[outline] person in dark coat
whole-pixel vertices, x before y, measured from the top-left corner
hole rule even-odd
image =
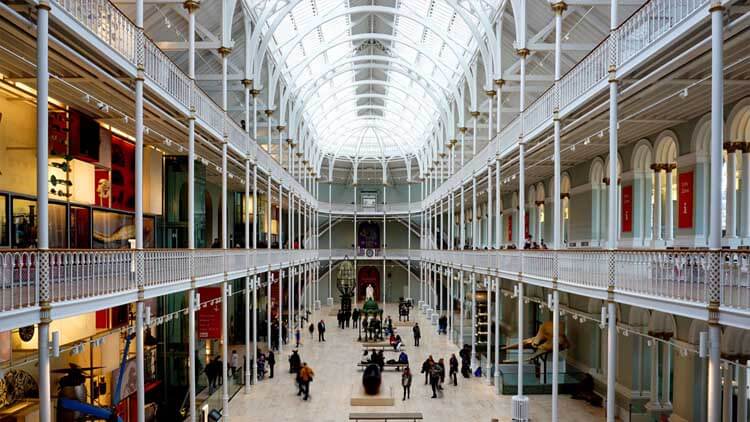
[[[416,322],[412,330],[413,332],[414,341],[414,345],[419,348],[419,344],[421,336],[421,331],[419,326]]]
[[[321,319],[318,323],[318,340],[324,342],[325,342],[325,329],[326,331],[325,322]]]
[[[301,359],[299,355],[297,350],[293,350],[293,351],[289,358],[289,364],[290,368],[289,371],[290,373],[294,373],[296,374],[299,370],[301,366]]]
[[[429,374],[431,369],[434,364],[434,361],[431,355],[423,362],[421,369],[421,373],[425,374],[425,385],[427,385],[429,381]]]
[[[352,312],[352,327],[357,329],[360,316],[360,312],[358,308],[354,308]]]
[[[440,389],[439,385],[440,381],[440,369],[438,364],[434,363],[429,371],[429,382],[431,386],[432,392],[433,394],[431,398],[438,398],[437,393]]]
[[[449,362],[450,369],[449,373],[452,380],[454,386],[457,386],[457,376],[459,365],[458,360],[455,355],[456,354],[452,354],[450,359]]]
[[[270,349],[268,353],[267,360],[266,358],[269,368],[269,378],[273,378],[274,376],[275,357],[275,354]]]

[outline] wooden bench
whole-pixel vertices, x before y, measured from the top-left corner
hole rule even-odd
[[[389,369],[399,370],[404,367],[409,366],[409,363],[395,363],[389,364],[387,363],[383,365],[383,370],[391,368]],[[363,369],[372,364],[370,363],[363,363],[361,362],[357,364],[358,367]]]
[[[349,421],[391,421],[395,420],[400,421],[412,421],[423,420],[423,416],[421,412],[405,413],[397,413],[349,413]]]
[[[394,350],[393,346],[387,345],[389,346],[383,345],[362,345],[362,349],[363,351],[367,351],[369,352],[374,350],[381,351],[385,351],[396,352],[405,351],[405,347],[402,345],[400,350]]]

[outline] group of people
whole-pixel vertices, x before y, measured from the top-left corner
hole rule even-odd
[[[446,366],[443,358],[441,358],[436,362],[431,354],[423,363],[421,369],[421,373],[425,374],[425,385],[430,384],[432,391],[432,398],[438,398],[438,395],[442,396],[443,386],[446,374]],[[457,375],[459,368],[458,360],[454,354],[452,354],[449,360],[449,370],[448,374],[453,385],[457,387]]]
[[[344,310],[340,309],[337,313],[337,317],[338,327],[342,329],[345,328],[349,328],[350,324],[350,319],[353,328],[357,328],[357,323],[360,316],[360,311],[356,307],[352,310]]]
[[[315,375],[313,370],[307,363],[302,361],[297,350],[293,350],[289,358],[289,372],[295,375],[295,381],[297,388],[297,396],[303,395],[303,400],[307,401],[310,396],[310,383],[312,382]]]
[[[268,364],[269,370],[269,378],[274,378],[275,356],[273,350],[269,350],[267,354],[259,352],[258,356],[257,367],[258,375],[258,379],[264,379],[266,372],[266,364]]]
[[[326,326],[324,320],[320,320],[317,324],[318,334],[318,341],[321,342],[325,342],[325,336]],[[315,327],[315,323],[311,323],[308,328],[309,333],[311,339],[314,338]]]

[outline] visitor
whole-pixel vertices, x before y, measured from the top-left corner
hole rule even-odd
[[[459,355],[461,358],[461,372],[464,378],[470,378],[471,374],[470,364],[471,354],[471,348],[468,344],[464,344],[463,348],[460,350]]]
[[[385,324],[386,322],[387,332],[390,336],[391,335],[394,333],[393,327],[393,323],[390,315],[386,318]]]
[[[258,379],[260,380],[264,379],[265,375],[265,363],[266,359],[263,353],[259,353],[257,367],[258,365]]]
[[[339,328],[343,328],[343,310],[339,309],[337,313],[337,324]]]
[[[294,374],[298,373],[301,366],[301,359],[299,355],[297,350],[293,350],[288,360],[289,362],[289,368],[290,366],[289,372]]]
[[[440,381],[440,370],[439,365],[433,362],[428,372],[429,374],[429,382],[431,386],[432,392],[433,394],[431,398],[437,398],[437,393],[440,389],[439,385]]]
[[[446,334],[447,336],[447,316],[444,314],[440,316],[438,326],[438,334]]]
[[[344,317],[345,327],[348,328],[349,328],[350,324],[350,321],[352,314],[350,310],[348,310],[344,312]]]
[[[425,373],[425,385],[427,385],[429,380],[429,374],[434,362],[432,355],[430,355],[423,363],[421,369],[421,373]]]
[[[284,345],[286,345],[288,341],[288,323],[285,321],[282,326],[282,340]]]
[[[304,393],[303,400],[308,400],[309,396],[309,389],[310,384],[313,380],[314,375],[314,371],[306,363],[303,363],[299,373],[300,383],[300,391],[298,394]]]
[[[325,342],[325,335],[324,337],[326,327],[325,326],[325,322],[321,319],[318,323],[318,341],[321,342]]]
[[[402,364],[403,363],[407,364],[409,363],[408,356],[405,352],[402,351],[399,355],[398,362],[398,363]]]
[[[212,394],[216,386],[217,371],[216,370],[216,358],[210,361],[206,364],[205,371],[208,381],[209,391],[209,395]]]
[[[315,327],[313,323],[310,323],[309,327],[308,328],[310,335],[311,339],[313,339],[314,335],[314,333]]]
[[[352,312],[352,328],[358,328],[358,324],[360,316],[360,312],[358,308],[354,308]]]
[[[396,347],[396,336],[392,333],[391,332],[389,339],[389,345],[395,349],[393,350],[396,350],[395,345]]]
[[[211,248],[221,248],[220,243],[218,238],[215,238],[213,242],[212,243]]]
[[[402,401],[404,401],[408,398],[410,398],[410,390],[412,381],[412,377],[410,369],[407,365],[402,372],[402,377],[401,384],[403,388],[403,397]]]
[[[419,326],[416,322],[412,330],[413,332],[414,341],[414,345],[419,348],[419,344],[421,336],[421,331]]]
[[[381,350],[375,353],[377,353],[377,363],[379,367],[381,372],[382,372],[384,368],[385,362],[384,352]]]
[[[451,357],[449,361],[450,371],[449,373],[452,380],[454,386],[457,386],[457,374],[459,365],[458,360],[455,355],[456,354],[451,354]]]
[[[230,359],[230,372],[232,377],[234,377],[237,370],[238,370],[239,366],[239,355],[238,355],[236,350],[232,350],[231,356]]]
[[[274,375],[275,358],[275,354],[271,351],[269,350],[267,358],[267,360],[269,368],[269,379],[273,379]]]
[[[402,348],[403,344],[403,342],[400,336],[401,335],[396,335],[394,345],[393,343],[394,351],[398,351]]]
[[[364,331],[365,335],[365,340],[369,339],[368,338],[368,320],[365,316],[362,321],[362,326],[361,330]]]
[[[295,334],[296,348],[298,348],[300,347],[301,339],[301,333],[299,328],[298,327],[295,331]]]
[[[444,382],[445,377],[446,373],[444,358],[440,358],[437,364],[439,368],[440,374],[440,379],[439,384],[438,386],[439,390],[443,390],[442,385]]]

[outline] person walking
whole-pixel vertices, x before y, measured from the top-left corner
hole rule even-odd
[[[402,375],[401,384],[403,388],[403,397],[402,401],[404,401],[408,398],[410,398],[410,391],[412,380],[412,375],[409,367],[407,366],[403,369]]]
[[[311,323],[308,328],[310,334],[311,340],[314,336],[314,333],[315,327],[313,323]]]
[[[300,380],[300,391],[298,394],[304,393],[303,400],[308,400],[309,396],[310,384],[313,380],[314,372],[305,361],[302,365],[299,376]]]
[[[432,367],[434,363],[434,361],[431,355],[423,362],[421,369],[421,373],[425,373],[425,383],[423,384],[427,385],[429,381],[429,374]]]
[[[429,371],[429,382],[431,386],[432,392],[433,394],[431,398],[438,398],[437,393],[440,389],[439,385],[440,381],[440,369],[438,364],[433,363]]]
[[[269,368],[269,378],[273,378],[274,376],[275,357],[275,355],[272,350],[268,352],[267,360]]]
[[[458,359],[456,358],[455,354],[451,354],[451,357],[449,361],[449,365],[450,369],[449,374],[454,386],[457,386],[457,376],[459,365]]]
[[[415,324],[412,330],[413,331],[414,343],[415,347],[419,347],[419,344],[421,336],[421,330],[417,322]]]
[[[301,333],[299,328],[298,327],[295,331],[295,334],[296,348],[299,348],[301,341]]]
[[[446,373],[445,363],[443,358],[440,358],[437,364],[438,367],[440,372],[439,383],[438,388],[439,390],[443,390],[442,385],[443,385]]]
[[[325,342],[325,331],[326,329],[324,320],[320,320],[318,323],[318,341],[321,342]]]
[[[265,357],[263,353],[259,353],[258,358],[257,366],[259,367],[257,368],[258,374],[258,378],[262,380],[265,376],[265,361],[266,361]]]
[[[358,328],[358,324],[360,316],[360,312],[358,308],[354,308],[352,312],[352,327],[354,328]]]
[[[236,350],[232,350],[231,356],[230,359],[230,373],[232,377],[234,377],[239,367],[239,356]]]

